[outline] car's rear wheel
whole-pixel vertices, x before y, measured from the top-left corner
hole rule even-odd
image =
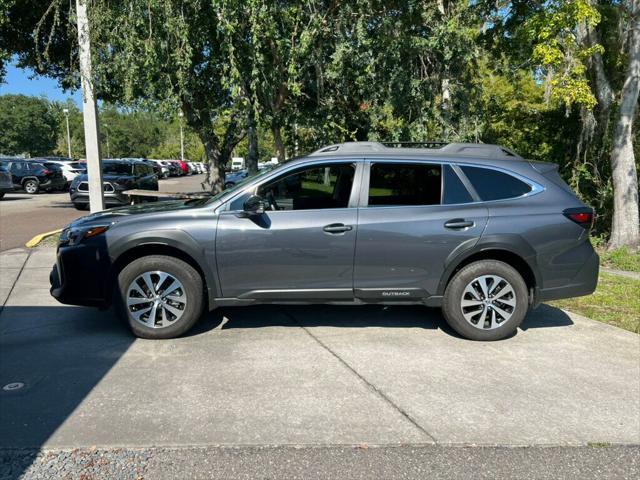
[[[445,291],[442,309],[448,324],[458,333],[468,339],[489,341],[502,339],[512,335],[522,322],[528,310],[528,290],[525,282],[519,273],[511,266],[503,262],[495,260],[481,260],[467,265],[455,274]]]
[[[23,184],[23,187],[26,193],[30,194],[34,194],[38,193],[39,189],[39,185],[38,181],[33,179],[28,179],[30,180],[26,180]]]
[[[156,255],[136,259],[121,271],[118,277],[118,292],[117,305],[120,312],[126,319],[135,335],[142,338],[153,339],[164,339],[176,337],[186,332],[195,324],[202,314],[204,303],[203,283],[199,273],[189,264],[175,257]]]

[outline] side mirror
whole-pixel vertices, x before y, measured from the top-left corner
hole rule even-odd
[[[243,207],[243,211],[249,215],[259,215],[264,213],[267,207],[266,203],[263,198],[257,195],[251,195],[244,203]]]

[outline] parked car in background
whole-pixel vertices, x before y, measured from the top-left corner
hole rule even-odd
[[[177,162],[169,160],[163,160],[163,165],[165,165],[169,170],[169,175],[170,177],[174,177],[181,176],[182,174],[182,170]]]
[[[0,163],[0,200],[4,197],[5,193],[9,193],[14,191],[15,189],[9,169],[4,165]]]
[[[11,158],[0,158],[0,164],[4,166],[11,174],[13,184],[16,189],[21,189],[30,194],[35,194],[42,190],[46,191],[61,190],[65,189],[67,184],[60,168],[56,166],[48,168],[40,162],[31,161],[23,159]]]
[[[184,175],[188,175],[189,173],[189,169],[187,163],[187,162],[180,160],[176,160],[176,161],[180,167],[183,174]]]
[[[149,159],[142,160],[140,161],[144,161],[147,165],[151,166],[154,172],[158,177],[158,179],[167,178],[168,176],[168,170],[167,168],[162,166],[159,162],[152,160],[147,160]]]
[[[163,160],[155,159],[147,159],[147,161],[152,163],[157,166],[158,170],[157,171],[159,178],[164,179],[168,178],[171,176],[171,172],[167,162]]]
[[[139,189],[158,191],[158,178],[150,164],[145,161],[129,159],[123,160],[104,160],[102,165],[103,177],[103,185],[105,204],[108,207],[127,205],[132,201],[124,192],[128,190]],[[86,210],[89,205],[89,187],[87,175],[83,174],[76,177],[72,183],[69,190],[71,200],[77,210]]]
[[[42,163],[47,167],[51,167],[55,166],[61,169],[68,187],[78,174],[86,173],[86,163],[83,163],[74,161],[60,160],[53,160],[50,158],[60,158],[58,157],[42,157],[38,158],[30,159],[30,161],[34,161]]]

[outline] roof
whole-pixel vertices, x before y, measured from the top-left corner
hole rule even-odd
[[[523,159],[518,154],[507,148],[499,145],[476,143],[452,143],[430,142],[391,142],[387,143],[371,142],[347,142],[326,146],[321,148],[307,156],[322,156],[368,154],[412,155],[466,157],[489,159],[499,159],[510,160]],[[429,148],[418,148],[418,145],[425,145]],[[412,145],[408,149],[405,145]],[[392,145],[401,145],[398,148]]]

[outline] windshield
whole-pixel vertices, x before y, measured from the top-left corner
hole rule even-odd
[[[207,203],[213,202],[229,194],[242,189],[246,184],[269,173],[279,165],[269,165],[260,169],[256,174],[247,176],[247,177],[233,186],[207,199]]]
[[[103,174],[110,175],[132,175],[132,171],[133,169],[131,164],[124,162],[103,162]]]

